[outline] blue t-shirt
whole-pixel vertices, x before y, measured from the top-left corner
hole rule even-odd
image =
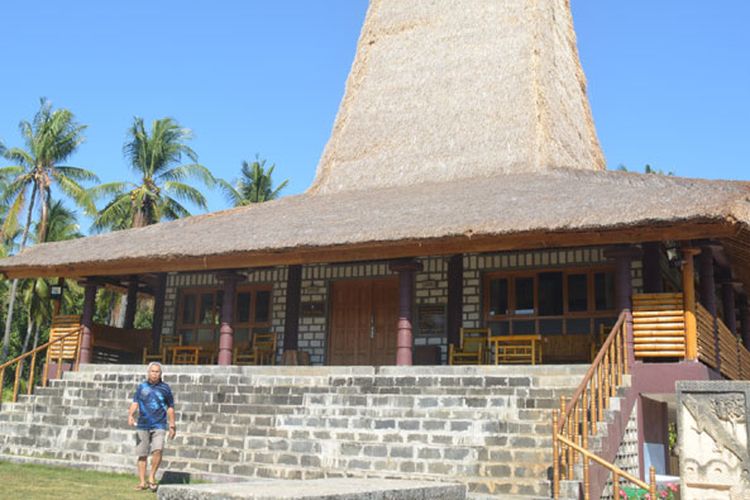
[[[141,430],[147,430],[160,429],[167,430],[168,426],[167,421],[167,409],[175,407],[172,393],[170,387],[165,383],[160,381],[153,385],[144,380],[137,388],[132,401],[138,404],[139,412],[139,416],[137,424],[137,428]]]

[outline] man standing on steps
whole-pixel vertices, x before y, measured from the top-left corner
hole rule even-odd
[[[162,452],[167,431],[170,440],[175,438],[175,423],[174,400],[170,387],[161,380],[162,374],[161,363],[153,362],[148,365],[147,372],[147,380],[139,384],[133,397],[133,401],[129,408],[128,421],[128,426],[136,426],[135,414],[138,410],[136,437],[136,448],[138,473],[140,481],[135,490],[149,489],[153,491],[157,490],[156,474],[162,458]],[[147,459],[150,451],[152,457],[150,473],[147,483],[146,479]]]

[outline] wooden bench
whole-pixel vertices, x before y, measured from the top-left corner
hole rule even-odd
[[[509,335],[493,336],[489,338],[491,353],[494,358],[494,364],[530,364],[534,365],[542,362],[542,347],[541,343],[542,339],[541,335],[535,334],[527,335]]]

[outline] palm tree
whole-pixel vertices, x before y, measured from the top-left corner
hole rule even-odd
[[[0,176],[6,179],[7,185],[0,196],[3,204],[7,204],[8,208],[2,227],[3,234],[10,234],[19,228],[18,217],[26,208],[26,219],[21,237],[20,250],[24,249],[27,242],[35,208],[40,210],[37,227],[39,236],[45,235],[49,214],[49,198],[53,184],[77,204],[88,210],[93,210],[93,204],[87,190],[80,185],[80,181],[99,181],[95,174],[82,168],[60,165],[75,152],[84,139],[83,132],[86,126],[78,124],[69,110],[63,109],[54,110],[48,100],[42,98],[38,111],[31,122],[22,121],[19,126],[26,148],[0,148],[3,156],[15,164],[0,169]],[[14,305],[18,282],[17,278],[12,284],[8,299],[8,310],[3,341],[3,358],[7,356]],[[36,241],[43,241],[43,237],[38,237]]]
[[[139,183],[115,182],[101,185],[92,189],[92,194],[95,198],[111,194],[111,199],[95,218],[92,229],[96,231],[141,227],[165,220],[173,220],[191,214],[179,201],[188,201],[206,210],[206,200],[199,190],[183,181],[189,178],[197,178],[210,188],[216,181],[208,169],[197,163],[197,155],[185,142],[192,138],[190,131],[181,127],[171,117],[153,121],[150,135],[142,119],[136,117],[128,133],[129,138],[122,149],[139,178]],[[180,165],[184,156],[193,163]]]
[[[248,205],[252,203],[260,203],[278,198],[280,193],[288,184],[288,179],[283,181],[279,186],[274,189],[273,186],[272,175],[275,168],[275,163],[266,169],[266,159],[260,159],[256,154],[256,160],[251,164],[246,161],[242,161],[241,176],[234,187],[225,181],[218,181],[225,194],[234,207]]]

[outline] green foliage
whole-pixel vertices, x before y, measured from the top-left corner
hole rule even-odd
[[[191,139],[191,133],[169,117],[152,122],[151,132],[147,131],[142,118],[136,118],[128,133],[129,139],[124,146],[123,150],[139,180],[139,184],[128,182],[116,182],[99,185],[90,191],[95,200],[107,196],[111,198],[96,215],[92,229],[98,231],[141,227],[165,220],[171,220],[191,215],[181,202],[190,202],[204,209],[207,207],[206,199],[198,189],[184,182],[190,179],[198,180],[211,189],[217,181],[207,168],[197,163],[197,154],[185,143]],[[180,164],[184,157],[193,163]]]
[[[653,168],[650,164],[646,164],[643,169],[643,173],[648,174],[654,174],[661,175],[674,176],[675,175],[673,171],[668,171],[666,172],[660,169]],[[618,171],[631,172],[624,164],[620,164],[616,170]]]
[[[266,168],[266,159],[260,159],[256,154],[256,160],[251,163],[242,161],[241,175],[240,179],[236,181],[234,186],[222,180],[218,181],[220,186],[229,202],[235,207],[248,205],[254,203],[259,203],[275,199],[279,197],[280,193],[288,184],[288,179],[283,181],[275,189],[273,185],[272,175],[276,165],[274,164]]]

